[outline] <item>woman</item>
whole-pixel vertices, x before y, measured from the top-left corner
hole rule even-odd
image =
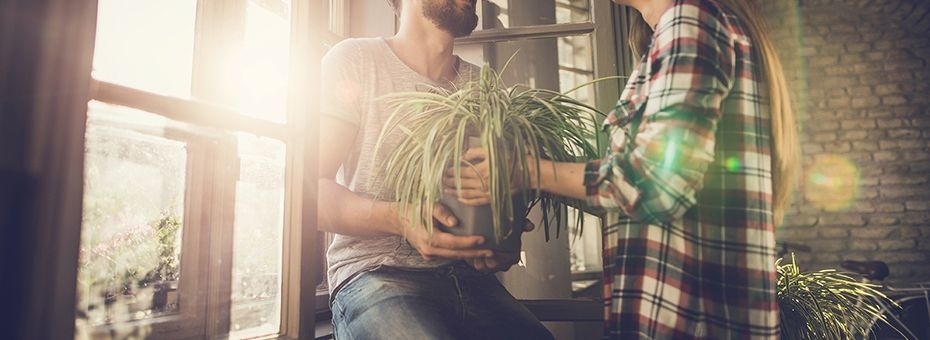
[[[616,0],[638,10],[653,33],[636,71],[631,75],[618,103],[604,123],[611,136],[611,152],[605,159],[585,164],[542,161],[528,185],[552,193],[587,200],[592,205],[621,211],[620,222],[604,230],[604,274],[606,305],[606,336],[612,338],[713,338],[776,338],[779,332],[775,285],[775,226],[787,204],[797,161],[796,130],[781,66],[759,17],[744,0]],[[487,164],[479,163],[479,173],[463,171],[461,201],[480,205],[488,201],[481,184],[488,175]],[[472,162],[484,159],[483,150],[470,150],[467,156]],[[449,179],[446,190],[454,193]]]

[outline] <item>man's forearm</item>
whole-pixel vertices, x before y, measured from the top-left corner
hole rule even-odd
[[[401,234],[396,212],[391,203],[375,200],[359,195],[330,179],[319,179],[319,200],[318,209],[320,230],[351,236],[374,236],[397,235]]]

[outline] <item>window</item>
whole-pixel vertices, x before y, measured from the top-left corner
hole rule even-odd
[[[508,83],[565,91],[598,78],[621,75],[629,69],[625,62],[630,56],[618,54],[618,39],[613,28],[626,20],[622,17],[628,13],[623,9],[607,2],[584,0],[485,0],[480,2],[481,29],[470,36],[457,40],[457,53],[474,64],[490,63],[492,67],[500,69],[513,57],[503,74]],[[603,214],[583,212],[570,208],[567,217],[568,233],[563,233],[560,239],[552,239],[547,245],[540,232],[524,236],[525,266],[503,274],[501,278],[506,286],[510,282],[520,289],[511,291],[520,298],[539,298],[600,297],[601,292],[593,286],[600,282],[601,262],[600,230]],[[612,108],[619,93],[621,81],[605,81],[579,90],[572,95],[577,99],[606,111]],[[584,221],[583,225],[578,223],[579,216]]]
[[[78,282],[77,338],[123,337],[163,339],[186,338],[247,338],[295,334],[301,276],[293,274],[301,259],[301,208],[310,197],[299,194],[305,167],[304,132],[307,113],[289,109],[301,100],[288,95],[295,83],[287,78],[294,70],[290,56],[319,55],[299,49],[322,49],[320,42],[305,44],[319,29],[312,4],[299,3],[301,13],[287,0],[250,0],[238,2],[206,0],[99,0],[97,33],[93,74],[95,90],[87,110],[84,212]]]

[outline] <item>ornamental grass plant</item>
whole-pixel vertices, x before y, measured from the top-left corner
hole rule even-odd
[[[400,143],[384,157],[385,161],[381,184],[387,199],[399,202],[403,213],[432,232],[431,212],[443,196],[442,177],[447,168],[454,166],[456,187],[461,190],[462,167],[454,165],[464,164],[465,172],[471,164],[462,160],[469,146],[464,142],[471,138],[486,150],[492,176],[485,184],[490,196],[494,235],[500,240],[509,234],[512,222],[524,218],[528,207],[514,207],[513,195],[523,195],[522,200],[529,206],[541,205],[547,239],[552,219],[558,232],[563,205],[581,203],[526,188],[514,194],[512,187],[523,187],[523,179],[531,178],[529,161],[539,169],[539,159],[577,162],[599,158],[599,136],[594,132],[604,115],[596,109],[570,97],[570,93],[590,83],[565,92],[506,85],[498,72],[485,64],[477,78],[454,89],[434,87],[428,91],[391,94],[382,98],[394,109],[379,138],[376,149],[380,154],[386,141],[392,134]]]
[[[801,272],[792,253],[791,263],[782,263],[783,258],[776,261],[777,275],[777,298],[779,306],[781,335],[785,339],[861,339],[869,334],[870,329],[874,322],[887,322],[877,301],[882,301],[887,305],[897,305],[884,294],[876,289],[878,285],[857,281],[850,275],[830,269],[808,272]]]

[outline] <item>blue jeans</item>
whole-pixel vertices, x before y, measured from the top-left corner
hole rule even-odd
[[[332,305],[334,333],[337,340],[373,339],[553,339],[551,333],[519,302],[506,290],[492,274],[482,274],[461,262],[433,269],[407,269],[384,267],[363,274],[339,290],[336,294]]]

